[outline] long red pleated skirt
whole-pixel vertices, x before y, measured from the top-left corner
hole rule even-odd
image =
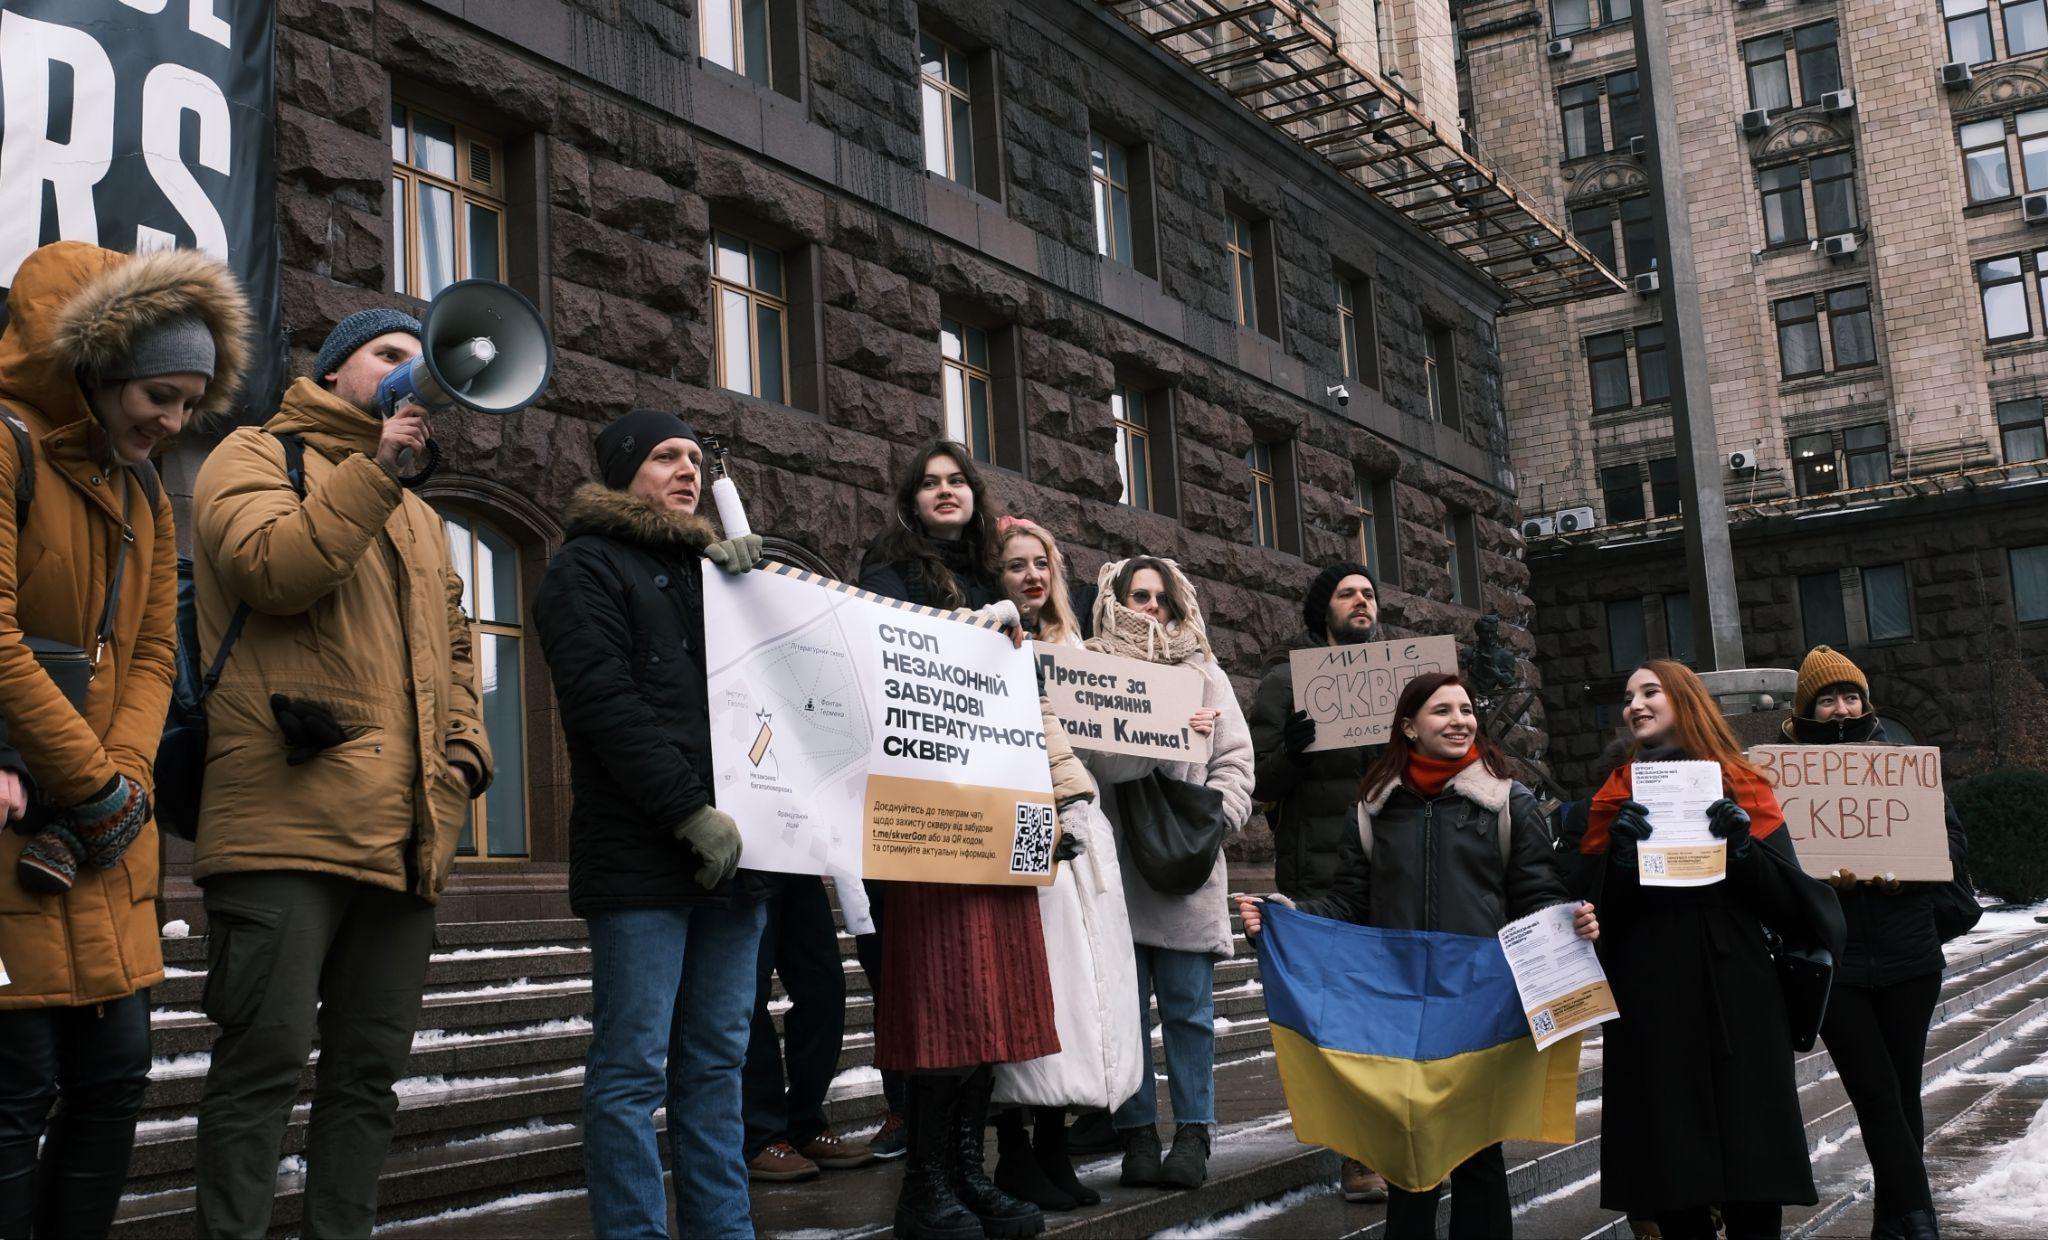
[[[882,988],[876,1011],[876,1066],[891,1070],[933,1070],[1025,1061],[1059,1051],[1036,888],[890,883],[882,922],[883,950]]]

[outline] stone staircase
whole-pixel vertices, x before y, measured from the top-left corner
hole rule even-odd
[[[397,1137],[381,1183],[380,1229],[414,1236],[588,1236],[580,1144],[581,1064],[589,1030],[589,958],[580,919],[445,923],[439,929],[423,1015],[401,1092]],[[1205,1223],[1227,1234],[1369,1236],[1380,1231],[1384,1207],[1344,1204],[1334,1191],[1335,1155],[1295,1143],[1275,1069],[1256,965],[1240,934],[1235,957],[1217,969],[1217,1137],[1210,1183],[1190,1193],[1121,1188],[1113,1156],[1087,1161],[1080,1172],[1106,1199],[1091,1210],[1048,1216],[1049,1231],[1080,1236],[1131,1236]],[[2037,931],[1974,937],[1954,947],[1928,1055],[1930,1137],[1995,1091],[1999,1065],[2039,1058],[2048,1026],[2048,926]],[[192,1235],[191,1190],[198,1102],[212,1028],[197,1011],[204,982],[204,939],[166,939],[171,974],[154,995],[156,1066],[117,1232],[121,1236]],[[1597,1206],[1600,1044],[1595,1037],[1581,1060],[1579,1140],[1567,1147],[1509,1146],[1510,1180],[1522,1236],[1627,1235],[1626,1223]],[[760,1233],[867,1236],[887,1232],[901,1164],[881,1164],[805,1184],[753,1186]],[[1788,1221],[1816,1234],[1856,1216],[1862,1161],[1851,1112],[1824,1051],[1801,1058],[1799,1076],[1823,1204]],[[873,1062],[872,999],[848,937],[840,936],[849,993],[846,1039],[827,1114],[842,1130],[872,1130],[884,1110]],[[299,1220],[306,1104],[302,1096],[287,1133],[274,1226],[289,1234]],[[1270,888],[1269,877],[1247,872],[1233,885]],[[1155,1031],[1155,1078],[1164,1077]]]

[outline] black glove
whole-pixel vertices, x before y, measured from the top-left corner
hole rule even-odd
[[[1610,827],[1610,855],[1617,864],[1634,869],[1637,862],[1637,844],[1650,837],[1652,830],[1646,806],[1628,799],[1618,809]]]
[[[1751,822],[1750,815],[1731,799],[1723,798],[1711,804],[1707,809],[1709,831],[1717,838],[1728,842],[1728,854],[1731,861],[1741,860],[1748,854],[1752,841],[1749,829]]]
[[[1314,756],[1308,752],[1316,737],[1316,723],[1305,710],[1297,710],[1287,720],[1282,735],[1285,753],[1294,764],[1306,766]]]
[[[1084,846],[1079,837],[1068,831],[1062,831],[1057,842],[1054,852],[1055,859],[1062,861],[1072,861],[1084,852]]]
[[[328,708],[316,702],[293,699],[282,694],[272,694],[269,704],[286,744],[290,750],[287,760],[289,766],[302,765],[326,750],[341,744],[347,738],[341,726]]]

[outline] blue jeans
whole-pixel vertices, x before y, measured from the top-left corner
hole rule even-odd
[[[1157,995],[1170,1094],[1175,1123],[1214,1123],[1214,1017],[1213,982],[1214,958],[1209,955],[1139,944],[1135,945],[1141,1037],[1141,1062],[1150,1064],[1151,1015],[1148,1000]],[[1112,1121],[1118,1129],[1146,1127],[1158,1122],[1157,1092],[1149,1073],[1139,1091],[1115,1110]]]
[[[668,1205],[652,1118],[665,1102],[678,1218],[683,1236],[753,1236],[747,1175],[744,1164],[740,1077],[755,998],[755,962],[765,915],[763,906],[716,905],[603,911],[588,917],[593,974],[593,1031],[587,1055],[584,1104],[584,1154],[593,1227],[597,1236],[668,1239]]]

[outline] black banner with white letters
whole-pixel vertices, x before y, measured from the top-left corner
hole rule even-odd
[[[21,261],[42,244],[66,238],[126,251],[172,246],[201,248],[228,261],[247,288],[256,323],[251,372],[245,379],[243,420],[261,419],[273,411],[285,377],[276,220],[274,5],[267,0],[0,0],[0,289],[10,285]]]

